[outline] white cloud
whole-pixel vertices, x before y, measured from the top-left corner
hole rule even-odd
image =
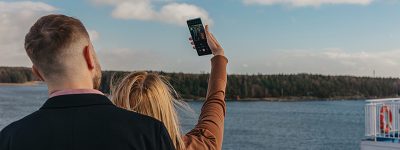
[[[186,20],[198,17],[202,18],[207,24],[212,24],[212,21],[207,12],[203,9],[194,5],[183,3],[171,3],[162,7],[159,13],[159,18],[163,18],[165,22],[170,23],[178,24],[182,25],[186,24]]]
[[[116,18],[123,19],[132,19],[145,20],[149,20],[156,19],[157,15],[156,17],[157,14],[153,9],[151,5],[150,1],[145,1],[139,0],[141,1],[132,2],[128,1],[119,3],[120,4],[116,4],[115,8],[112,13],[112,16]]]
[[[30,59],[26,56],[24,48],[24,38],[25,34],[29,31],[30,26],[41,16],[51,12],[57,10],[55,7],[41,2],[21,1],[15,2],[6,2],[0,1],[0,66],[27,66],[31,64]]]
[[[338,49],[325,49],[320,51],[312,50],[283,50],[261,54],[256,54],[257,56],[249,56],[241,58],[236,57],[234,58],[228,55],[229,63],[228,67],[229,73],[239,73],[243,74],[250,73],[277,74],[283,73],[287,74],[294,73],[307,73],[331,75],[345,75],[368,76],[373,76],[374,69],[377,76],[396,77],[400,77],[400,59],[397,58],[400,56],[400,50],[368,52],[348,52]],[[198,73],[204,71],[209,73],[210,65],[207,59],[195,59],[194,53],[185,53],[180,59],[176,59],[176,57],[162,54],[156,51],[148,50],[140,50],[128,48],[121,48],[119,49],[107,49],[107,51],[99,50],[97,53],[101,62],[102,66],[105,70],[160,70],[170,72],[187,72]]]
[[[248,60],[244,61],[239,60],[233,61],[231,59],[231,66],[239,66],[244,63],[248,63],[248,67],[245,68],[241,67],[232,67],[232,71],[242,73],[250,72],[257,73],[257,72],[269,74],[286,73],[314,73],[318,74],[343,75],[372,76],[375,69],[376,71],[376,76],[385,76],[400,77],[400,59],[397,58],[400,56],[400,50],[381,51],[369,52],[364,51],[360,52],[348,52],[338,49],[326,49],[321,51],[309,50],[282,50],[266,54],[263,58],[254,59],[249,62]]]
[[[114,8],[112,12],[112,17],[120,19],[129,19],[151,21],[158,21],[167,23],[171,24],[182,25],[186,25],[186,20],[198,17],[201,17],[204,22],[208,24],[212,24],[212,20],[209,16],[207,11],[195,5],[184,3],[178,3],[171,0],[164,0],[158,3],[162,3],[158,11],[155,7],[155,0],[91,0],[96,4],[104,4],[113,6]]]
[[[56,9],[56,8],[52,6],[42,2],[23,1],[13,2],[4,2],[0,1],[0,12],[15,12],[19,11],[19,12],[23,11],[32,12],[41,12],[46,11],[44,12],[55,11]]]
[[[246,4],[251,4],[270,5],[280,4],[283,5],[288,5],[294,7],[299,7],[312,6],[317,7],[321,5],[328,4],[344,4],[363,5],[367,5],[373,2],[375,0],[244,0],[242,1]]]

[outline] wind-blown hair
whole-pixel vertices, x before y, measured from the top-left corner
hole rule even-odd
[[[179,96],[169,82],[162,76],[155,73],[141,72],[134,72],[123,77],[115,83],[112,78],[111,91],[112,101],[116,106],[132,111],[145,115],[150,116],[162,122],[163,122],[169,133],[171,138],[174,145],[177,150],[182,150],[186,148],[182,139],[179,120],[175,107],[187,107],[188,105],[179,99]]]

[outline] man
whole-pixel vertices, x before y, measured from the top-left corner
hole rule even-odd
[[[155,119],[136,113],[117,108],[98,90],[102,73],[87,31],[81,22],[74,18],[63,15],[49,15],[41,18],[33,25],[25,38],[25,49],[33,64],[32,70],[35,75],[46,83],[48,87],[49,98],[39,110],[9,125],[0,132],[0,150],[105,150],[127,150],[135,149],[139,150],[150,149],[158,150],[169,149],[174,149],[173,145],[166,129],[163,124]]]

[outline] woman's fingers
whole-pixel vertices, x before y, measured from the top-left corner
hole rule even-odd
[[[209,25],[207,25],[205,26],[205,30],[207,41],[207,43],[211,46],[215,46],[215,42],[210,31],[209,30]]]
[[[207,43],[209,43],[213,46],[217,48],[219,46],[218,42],[215,38],[212,33],[210,33],[209,38],[210,41],[212,41]]]
[[[210,37],[213,41],[213,42],[217,43],[217,41],[212,33],[210,33]]]
[[[207,36],[207,42],[212,51],[214,55],[224,55],[224,51],[222,47],[217,40],[214,35],[210,32],[209,27],[207,24],[205,27],[206,38]]]
[[[221,47],[219,43],[216,39],[214,35],[212,33],[211,36],[213,40],[218,47]]]
[[[193,42],[193,40],[190,36],[189,41],[189,42]]]
[[[193,40],[192,37],[189,37],[189,41],[192,46],[193,49],[195,49],[195,45]]]
[[[205,30],[207,38],[207,40],[211,40],[213,45],[219,45],[218,42],[214,36],[209,30],[209,25],[206,25]]]
[[[205,31],[207,40],[209,40],[211,37],[211,35],[209,31],[209,25],[206,25],[205,27]]]
[[[207,24],[205,27],[205,32],[208,36],[209,32],[209,26]]]

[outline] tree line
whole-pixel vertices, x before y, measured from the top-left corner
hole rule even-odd
[[[22,67],[0,67],[0,83],[23,83],[35,80],[34,76],[33,76],[30,68]]]
[[[233,74],[228,76],[228,81],[226,93],[226,98],[231,99],[262,98],[283,98],[287,97],[324,98],[369,98],[396,97],[400,92],[400,78],[381,78],[346,76],[314,75],[316,74],[288,74],[266,75],[261,74],[251,75],[241,75]],[[209,75],[205,73],[200,74],[176,73],[156,72],[167,78],[178,93],[185,99],[197,99],[202,98],[206,95]],[[0,83],[21,83],[36,80],[31,72],[30,68],[16,67],[0,67]],[[112,78],[117,79],[130,72],[112,71],[103,71],[101,89],[105,93],[109,92],[110,83]]]

